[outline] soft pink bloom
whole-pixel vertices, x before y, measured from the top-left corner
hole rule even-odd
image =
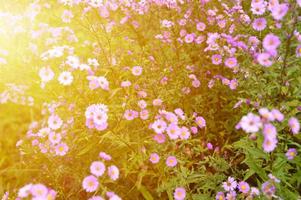
[[[265,29],[267,24],[266,19],[264,18],[258,18],[254,20],[252,25],[253,29],[257,31],[261,31]]]
[[[153,137],[156,142],[160,144],[164,143],[166,139],[165,135],[163,134],[155,134],[157,135],[153,135],[155,136]]]
[[[286,155],[287,159],[289,160],[293,160],[294,158],[297,154],[297,150],[294,148],[289,148],[285,155]]]
[[[262,127],[262,123],[260,117],[251,113],[249,113],[245,116],[243,116],[240,122],[241,127],[245,132],[250,133],[254,133],[258,132],[261,127]]]
[[[167,125],[165,121],[160,119],[156,120],[152,125],[153,126],[151,126],[154,131],[158,134],[163,133],[167,127]]]
[[[265,152],[269,152],[268,153],[273,151],[276,147],[277,146],[277,142],[278,142],[276,138],[267,138],[267,136],[264,140],[263,145],[262,145]]]
[[[63,122],[59,116],[57,115],[51,115],[48,119],[48,125],[51,129],[56,130],[60,128],[62,126]]]
[[[241,181],[240,183],[239,181],[238,187],[239,191],[245,194],[247,194],[249,192],[250,188],[249,184],[243,181]]]
[[[179,139],[186,140],[190,137],[190,134],[191,136],[189,129],[188,128],[183,126],[180,131],[179,137],[181,138]]]
[[[132,120],[138,117],[138,112],[133,110],[126,110],[124,114],[124,118],[127,120]]]
[[[198,116],[197,118],[196,116],[195,122],[200,128],[204,128],[206,126],[206,122],[204,118],[200,116]]]
[[[140,76],[142,73],[142,67],[140,66],[134,66],[132,69],[132,74],[136,76]]]
[[[188,43],[192,43],[194,41],[195,35],[193,34],[187,34],[185,37],[185,42]]]
[[[87,191],[88,192],[92,192],[96,191],[99,185],[98,179],[95,176],[91,175],[86,177],[85,177],[82,183],[83,189]]]
[[[271,124],[264,124],[263,129],[263,133],[266,139],[267,138],[272,139],[276,138],[277,134],[277,132],[276,127]]]
[[[100,152],[99,155],[99,157],[107,161],[110,161],[112,159],[110,155],[104,152]]]
[[[264,39],[263,40],[263,46],[265,50],[270,51],[276,50],[281,43],[281,42],[278,36],[275,35],[271,33],[267,35],[266,35]]]
[[[197,30],[200,31],[204,31],[206,28],[206,24],[202,22],[198,22],[196,26]]]
[[[103,175],[105,171],[105,166],[103,162],[99,161],[95,161],[91,164],[90,169],[91,174],[96,175],[94,176],[99,177]]]
[[[297,118],[293,117],[291,117],[288,122],[288,123],[293,134],[298,134],[300,130],[300,124]]]
[[[159,155],[156,153],[152,153],[150,156],[149,161],[150,159],[150,163],[151,162],[154,164],[158,163],[160,159]]]
[[[175,167],[177,165],[177,161],[176,157],[172,156],[169,156],[166,160],[166,165],[169,167]]]
[[[166,131],[170,139],[173,140],[178,139],[178,138],[180,134],[181,130],[178,126],[177,124],[172,123],[167,127]]]
[[[36,185],[32,185],[31,190],[30,188],[31,194],[35,197],[42,197],[40,198],[44,197],[45,199],[48,193],[48,188],[42,184],[34,184]]]
[[[143,110],[138,114],[140,114],[140,118],[143,120],[145,120],[149,118],[149,111],[145,109]]]
[[[284,120],[284,116],[279,110],[275,109],[274,108],[271,112],[276,120],[280,122],[282,122]]]
[[[175,189],[174,195],[174,199],[177,200],[184,200],[186,196],[186,192],[185,188],[181,187],[179,187]]]
[[[222,63],[222,56],[218,54],[214,54],[216,55],[212,55],[211,59],[213,64],[216,65],[218,65]]]
[[[223,187],[225,190],[226,191],[234,191],[236,189],[237,185],[237,183],[233,177],[228,177],[227,181],[225,182],[223,182]]]
[[[55,149],[56,155],[64,156],[68,151],[69,149],[68,145],[65,143],[61,143],[57,145],[56,145]]]
[[[233,68],[237,66],[237,59],[234,57],[230,57],[232,58],[227,58],[225,61],[225,65],[230,68]]]
[[[271,66],[273,63],[271,59],[271,58],[270,54],[266,53],[261,53],[257,55],[257,60],[260,65],[267,67]]]
[[[118,179],[119,177],[119,169],[114,165],[110,165],[112,166],[108,167],[108,174],[110,178],[114,181]]]

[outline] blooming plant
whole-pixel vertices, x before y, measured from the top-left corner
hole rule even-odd
[[[115,200],[128,199],[223,200],[246,199],[301,199],[301,172],[301,128],[301,0],[62,0],[11,0],[0,5],[0,134],[0,195],[4,199],[28,199],[41,200],[64,199]]]

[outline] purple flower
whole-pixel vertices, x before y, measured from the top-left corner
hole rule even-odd
[[[211,59],[213,64],[216,65],[218,65],[222,63],[222,56],[218,54],[214,54],[216,55],[212,55]]]
[[[276,190],[275,186],[269,181],[267,181],[263,183],[261,189],[264,195],[268,197],[270,197],[274,195]]]
[[[216,200],[225,200],[225,196],[223,192],[218,192],[216,196]]]
[[[288,4],[284,3],[282,4],[280,4],[273,6],[271,10],[273,18],[276,20],[281,20],[286,14],[289,8]]]
[[[243,181],[241,181],[240,183],[239,181],[238,187],[239,191],[245,194],[247,194],[249,192],[250,188],[249,184]]]
[[[232,191],[236,189],[237,185],[237,183],[233,177],[228,177],[227,181],[225,182],[223,182],[223,187],[225,191]]]
[[[281,42],[278,36],[275,35],[271,33],[267,35],[266,35],[264,39],[263,40],[263,46],[266,51],[271,51],[276,50],[281,43]]]
[[[252,24],[253,29],[257,31],[261,31],[265,29],[267,24],[267,22],[265,18],[258,18],[254,20]]]
[[[227,58],[225,61],[225,65],[230,68],[233,68],[237,66],[237,59],[234,57],[230,57],[232,58]]]
[[[266,53],[261,53],[257,55],[257,60],[260,65],[267,67],[271,66],[273,63],[271,60],[271,58],[270,54]]]
[[[245,132],[250,133],[254,133],[258,132],[261,127],[262,127],[262,123],[260,117],[252,113],[249,113],[245,116],[243,116],[240,122],[241,127]]]
[[[274,126],[271,124],[265,124],[263,128],[263,133],[265,138],[272,139],[276,138],[277,134],[277,130],[276,130],[275,126]]]
[[[289,160],[293,160],[294,158],[297,154],[297,150],[294,148],[289,148],[285,155],[286,155],[287,159]]]
[[[293,117],[291,117],[288,122],[289,125],[293,134],[298,134],[300,130],[300,124],[297,118]]]
[[[264,151],[268,153],[271,152],[276,148],[278,140],[277,142],[277,138],[267,138],[267,137],[264,139],[263,146]]]

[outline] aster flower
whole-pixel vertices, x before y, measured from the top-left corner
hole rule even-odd
[[[187,140],[190,136],[190,132],[188,128],[183,126],[184,127],[181,127],[179,135],[180,139],[185,140]]]
[[[134,66],[132,69],[132,74],[135,76],[140,76],[142,73],[142,67],[140,66]]]
[[[269,181],[267,181],[263,183],[261,189],[263,194],[268,197],[272,197],[275,193],[276,191],[276,187]]]
[[[265,29],[267,24],[267,23],[265,18],[258,18],[254,20],[252,24],[253,29],[257,31],[261,31]]]
[[[108,167],[108,174],[112,181],[113,180],[114,181],[118,179],[119,177],[119,169],[114,165],[110,165],[112,166]]]
[[[100,196],[94,196],[88,199],[89,200],[105,200]]]
[[[192,43],[194,41],[195,35],[193,34],[187,34],[185,37],[185,42],[188,43]]]
[[[152,127],[152,128],[157,134],[161,134],[162,133],[166,130],[167,126],[166,122],[164,120],[158,119],[160,120],[157,120],[153,123],[151,127]]]
[[[297,150],[294,148],[289,148],[286,153],[287,154],[285,154],[288,160],[293,160],[294,158],[297,154]]]
[[[250,194],[252,197],[259,196],[260,195],[260,191],[255,187],[251,187],[251,191]]]
[[[65,143],[61,143],[57,145],[56,144],[55,149],[56,155],[63,156],[68,152],[69,148],[67,144]]]
[[[18,197],[23,198],[24,198],[28,197],[31,191],[31,189],[33,185],[34,184],[28,184],[19,189],[18,193]]]
[[[267,67],[271,66],[273,63],[271,59],[271,55],[267,53],[261,53],[257,55],[257,60],[260,65]]]
[[[158,143],[160,144],[164,143],[166,138],[164,134],[158,134],[154,135],[153,139]]]
[[[48,193],[48,188],[42,184],[34,184],[36,185],[32,185],[31,190],[30,188],[31,194],[35,197],[46,197]]]
[[[278,36],[275,35],[271,33],[267,35],[266,35],[264,39],[263,40],[263,45],[264,49],[268,51],[272,51],[278,48],[278,47],[281,43],[281,42]]]
[[[152,153],[150,156],[149,161],[150,159],[150,163],[151,162],[154,164],[158,163],[160,159],[159,155],[156,153]]]
[[[177,124],[171,123],[167,128],[166,130],[167,134],[169,137],[169,138],[173,140],[178,139],[179,136],[181,132],[181,130],[178,126]]]
[[[186,196],[186,192],[185,188],[181,187],[179,187],[175,189],[174,195],[174,199],[177,200],[184,200]]]
[[[298,134],[300,130],[300,124],[297,118],[293,117],[291,117],[288,122],[288,123],[293,134]]]
[[[83,189],[88,192],[92,192],[96,191],[99,185],[98,179],[95,176],[91,175],[86,177],[85,177],[82,183]]]
[[[284,116],[279,110],[275,109],[271,110],[271,112],[276,120],[280,122],[282,122],[284,120]]]
[[[96,175],[94,176],[99,177],[103,175],[105,171],[105,166],[103,162],[99,161],[95,161],[91,164],[90,169],[91,174]]]
[[[283,4],[280,4],[273,6],[271,10],[273,18],[276,20],[282,20],[283,17],[287,14],[289,7],[290,6],[286,3],[281,3]]]
[[[223,182],[223,187],[225,191],[232,191],[236,189],[237,185],[237,183],[233,177],[228,177],[227,181],[225,182]]]
[[[213,64],[216,65],[218,65],[222,63],[222,56],[218,54],[214,54],[216,55],[212,55],[211,59]]]
[[[245,194],[247,194],[249,192],[250,188],[249,184],[243,181],[241,181],[240,183],[239,181],[238,187],[239,191]]]
[[[72,72],[65,71],[61,73],[58,78],[60,84],[64,85],[65,86],[71,85],[71,84],[73,81],[73,77],[71,73]]]
[[[41,68],[39,72],[39,75],[42,81],[43,82],[45,83],[51,81],[54,77],[54,73],[51,69],[50,67],[43,67],[45,68]]]
[[[252,113],[249,113],[245,116],[243,116],[240,122],[241,127],[245,132],[250,133],[254,133],[258,132],[261,127],[262,127],[262,123],[260,117]]]
[[[272,139],[276,138],[277,134],[277,132],[276,127],[271,124],[267,123],[269,124],[264,124],[263,129],[263,133],[265,138]]]
[[[262,144],[264,151],[268,153],[273,151],[276,147],[278,142],[276,138],[265,138],[263,144]]]
[[[112,159],[110,155],[104,152],[100,152],[99,155],[99,157],[107,161],[110,161]]]
[[[57,115],[51,115],[48,119],[48,125],[51,129],[56,130],[60,128],[62,126],[63,122],[59,116]]]
[[[176,157],[172,156],[168,156],[170,157],[167,157],[166,161],[166,165],[169,167],[175,167],[177,165],[177,161]]]
[[[223,192],[218,192],[215,199],[218,200],[225,200],[225,196]]]
[[[234,57],[230,57],[232,58],[227,58],[225,61],[225,65],[230,68],[233,68],[237,66],[237,59]]]
[[[237,195],[235,191],[231,191],[227,193],[226,196],[226,200],[236,200],[236,197]]]
[[[195,121],[196,123],[200,128],[204,128],[206,126],[206,122],[204,118],[200,116],[196,117]]]

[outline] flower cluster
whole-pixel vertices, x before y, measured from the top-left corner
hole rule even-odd
[[[42,184],[28,184],[19,189],[18,193],[18,197],[17,199],[19,200],[30,197],[34,200],[45,200],[45,199],[49,200],[53,200],[56,198],[56,194],[57,194],[55,191],[49,188]]]
[[[108,125],[108,121],[107,123],[108,117],[108,113],[107,115],[108,110],[107,106],[103,104],[94,104],[87,107],[87,108],[85,112],[86,122],[86,126],[90,129],[94,129],[94,128],[100,131],[107,129]]]
[[[257,115],[252,113],[248,113],[245,117],[244,115],[236,128],[242,128],[245,132],[250,133],[252,133],[252,137],[253,135],[260,131],[261,129],[264,137],[264,140],[262,145],[265,152],[273,152],[276,147],[278,142],[277,137],[277,130],[275,126],[271,123],[276,121],[281,122],[284,120],[284,116],[279,110],[275,109],[271,110],[271,111],[266,108],[260,108],[259,111],[260,116]],[[300,130],[300,125],[297,119],[293,117],[289,119],[289,127],[290,127],[293,134],[298,134]]]
[[[96,192],[100,185],[100,181],[99,183],[98,178],[102,177],[106,171],[109,177],[112,181],[116,181],[119,177],[119,170],[115,165],[111,165],[107,167],[106,166],[104,162],[105,161],[110,161],[112,157],[104,152],[99,152],[99,157],[103,160],[101,161],[95,161],[91,163],[90,167],[90,171],[91,175],[87,176],[83,179],[82,184],[83,189],[87,192]],[[111,194],[111,196],[109,192],[110,199],[112,200],[118,197],[119,198],[116,194]],[[91,199],[97,198],[101,198],[102,197],[98,197],[94,196],[95,197],[91,197]]]

